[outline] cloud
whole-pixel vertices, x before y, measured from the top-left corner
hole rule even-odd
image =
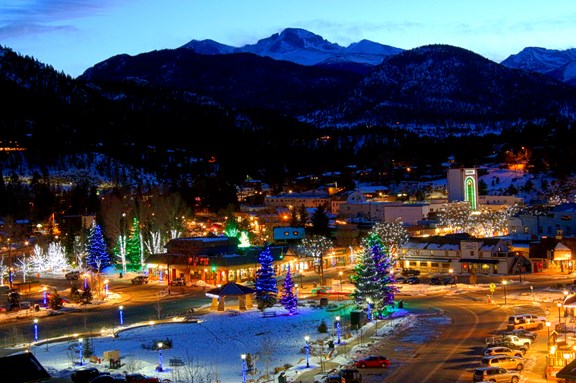
[[[106,10],[121,3],[110,0],[101,0],[97,2],[85,0],[9,0],[0,5],[0,38],[12,38],[27,35],[41,34],[56,31],[73,31],[77,29],[70,22],[75,19],[100,15]]]

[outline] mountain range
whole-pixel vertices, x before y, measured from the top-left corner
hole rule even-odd
[[[488,158],[502,161],[508,151],[528,146],[535,154],[532,165],[537,168],[566,167],[576,159],[570,145],[576,101],[576,88],[568,81],[560,81],[553,76],[561,72],[566,80],[572,52],[528,48],[499,64],[463,48],[438,44],[404,50],[364,40],[344,48],[303,29],[289,29],[239,49],[208,40],[192,41],[177,49],[165,49],[133,55],[117,55],[94,65],[75,79],[53,70],[50,66],[2,47],[0,58],[0,88],[5,100],[0,118],[0,139],[28,149],[26,163],[63,162],[58,156],[97,152],[139,168],[155,169],[159,181],[177,185],[194,183],[199,173],[206,177],[215,174],[237,184],[248,176],[260,178],[277,187],[299,175],[354,168],[375,177],[445,177],[446,161],[472,167]],[[1,165],[6,169],[23,169],[24,160],[13,157]]]

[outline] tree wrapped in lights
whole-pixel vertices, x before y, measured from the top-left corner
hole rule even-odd
[[[328,238],[324,236],[318,235],[314,235],[308,238],[304,238],[301,243],[297,248],[298,252],[303,254],[314,258],[314,263],[316,270],[316,272],[320,274],[321,278],[320,284],[323,285],[323,258],[324,254],[334,246],[332,241]]]
[[[278,291],[277,286],[277,282],[274,276],[273,259],[269,246],[266,246],[260,254],[258,260],[261,267],[256,271],[255,286],[256,291],[255,298],[257,302],[258,309],[263,310],[268,307],[272,307],[276,303]]]
[[[446,204],[439,210],[438,214],[441,225],[447,228],[450,233],[464,233],[469,231],[470,227],[470,217],[472,210],[469,202],[458,202],[456,203],[452,203]]]
[[[372,312],[379,313],[386,306],[393,304],[395,294],[399,291],[397,287],[393,285],[394,279],[391,273],[395,260],[388,252],[387,254],[385,247],[376,232],[371,232],[363,241],[362,245],[363,251],[355,268],[355,274],[351,277],[352,283],[356,286],[352,296],[356,304],[363,307],[369,305],[373,306]]]
[[[93,223],[89,232],[86,264],[93,270],[99,272],[110,265],[110,257],[106,251],[106,246],[100,225],[94,222]]]
[[[137,271],[142,269],[143,264],[141,236],[138,219],[134,216],[133,220],[129,235],[126,241],[126,263],[129,267],[131,271]],[[124,267],[124,273],[126,270]]]
[[[408,232],[405,228],[403,222],[399,218],[392,222],[382,222],[376,223],[370,231],[371,235],[378,237],[383,246],[387,249],[392,257],[397,257],[398,249],[409,240],[409,236]]]
[[[294,284],[291,276],[290,267],[288,267],[285,279],[284,279],[282,296],[280,302],[283,306],[289,313],[290,316],[296,313],[297,305],[298,301],[293,292]]]

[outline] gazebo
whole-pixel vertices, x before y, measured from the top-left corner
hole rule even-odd
[[[237,297],[239,310],[245,310],[253,308],[252,298],[252,294],[256,293],[256,290],[249,287],[231,282],[227,283],[227,284],[217,288],[209,290],[205,295],[212,298],[211,310],[225,311],[225,301],[226,297]]]

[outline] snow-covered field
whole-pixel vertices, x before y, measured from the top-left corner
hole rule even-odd
[[[121,375],[125,372],[137,372],[177,382],[194,374],[198,376],[208,376],[223,383],[231,383],[242,381],[242,364],[241,353],[250,354],[257,370],[257,377],[269,373],[277,380],[278,370],[284,369],[289,380],[297,381],[298,375],[306,370],[305,335],[309,335],[311,348],[309,359],[310,367],[318,367],[321,360],[315,356],[321,349],[326,350],[328,341],[336,341],[333,324],[337,315],[347,319],[352,306],[345,301],[322,308],[308,305],[300,306],[297,314],[290,317],[282,307],[276,307],[277,316],[266,318],[257,310],[242,312],[212,312],[197,317],[198,323],[187,322],[164,324],[139,323],[137,327],[126,327],[116,339],[109,336],[92,339],[95,356],[101,357],[105,351],[118,350],[123,364],[120,370],[107,370],[108,363],[92,364],[101,370]],[[78,341],[64,341],[37,345],[29,348],[53,377],[67,377],[79,366]],[[449,294],[460,294],[475,289],[489,290],[487,285],[470,286],[466,285],[450,286],[402,285],[402,294],[419,295],[441,290]],[[336,345],[336,354],[330,361],[346,366],[356,357],[367,351],[359,346],[343,349]],[[548,301],[564,297],[561,291],[552,290],[526,295],[510,296],[509,299]],[[392,314],[398,324],[408,327],[418,322],[418,316],[411,315],[401,308]],[[160,358],[160,352],[151,348],[159,341],[172,341],[172,347],[162,350],[163,372],[156,371]],[[172,358],[182,358],[188,367],[171,367],[168,360]],[[347,332],[343,330],[341,334],[343,344],[357,336],[356,332]],[[392,327],[380,326],[377,335],[385,339]],[[414,332],[414,342],[426,343],[426,337],[420,332]],[[328,333],[318,333],[318,326],[324,320],[328,326]],[[438,315],[439,325],[449,323],[449,318]],[[373,322],[365,326],[374,326]]]

